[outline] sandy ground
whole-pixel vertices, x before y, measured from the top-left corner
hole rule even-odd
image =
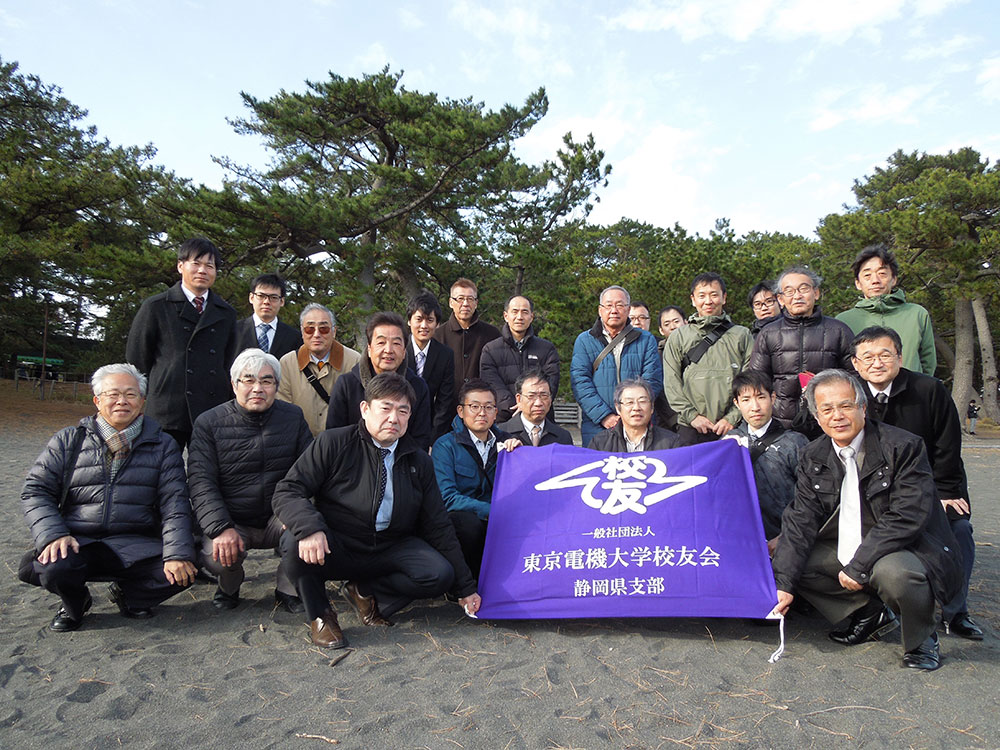
[[[29,402],[0,387],[0,545],[5,572],[0,584],[0,748],[195,748],[199,747],[322,748],[334,744],[359,748],[436,748],[907,747],[1000,748],[998,709],[1000,533],[996,488],[1000,483],[1000,440],[970,436],[964,450],[972,487],[978,556],[970,609],[988,634],[981,644],[942,635],[945,665],[936,673],[915,673],[901,668],[899,638],[845,649],[826,639],[827,624],[814,616],[789,618],[787,656],[772,666],[766,659],[777,644],[776,627],[738,620],[695,619],[475,622],[444,601],[423,602],[401,613],[391,629],[364,628],[344,601],[335,601],[351,648],[328,653],[311,645],[303,619],[272,609],[274,556],[252,552],[239,609],[218,614],[210,604],[213,586],[199,585],[161,606],[153,620],[138,622],[122,619],[99,583],[92,587],[96,604],[79,632],[57,635],[46,628],[59,604],[51,594],[16,581],[16,562],[29,543],[18,502],[22,478],[52,432],[90,410],[66,402]]]

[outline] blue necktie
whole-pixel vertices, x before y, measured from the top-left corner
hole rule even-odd
[[[265,352],[269,352],[268,333],[270,325],[266,323],[261,323],[257,325],[258,331],[257,341],[260,349]]]

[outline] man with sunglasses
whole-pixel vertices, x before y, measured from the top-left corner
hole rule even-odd
[[[278,320],[278,315],[285,302],[286,288],[286,281],[278,275],[269,273],[257,276],[250,285],[249,301],[254,311],[251,316],[239,321],[237,328],[240,349],[257,348],[279,359],[287,353],[298,350],[303,344],[302,336],[296,328]]]
[[[325,429],[330,395],[337,380],[342,374],[351,370],[361,359],[360,353],[343,345],[335,339],[337,330],[335,317],[332,311],[317,303],[309,303],[300,314],[300,323],[304,344],[296,351],[289,352],[281,358],[280,365],[283,373],[277,395],[279,399],[293,403],[301,408],[314,438]]]

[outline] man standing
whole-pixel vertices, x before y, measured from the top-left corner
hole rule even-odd
[[[466,612],[474,615],[482,603],[441,500],[430,458],[405,434],[415,396],[409,383],[397,373],[382,373],[367,382],[360,423],[322,432],[276,487],[273,502],[275,512],[289,530],[283,539],[283,560],[299,592],[311,624],[311,640],[318,646],[340,648],[347,644],[325,590],[326,580],[347,580],[343,592],[365,625],[390,625],[388,618],[415,599],[430,598],[454,590]]]
[[[981,407],[978,406],[975,399],[971,399],[967,408],[966,417],[968,421],[968,431],[970,435],[975,435],[976,424],[978,419],[978,415]]]
[[[86,582],[112,579],[109,594],[123,616],[133,618],[152,617],[151,608],[192,584],[195,573],[190,507],[181,451],[150,417],[142,414],[148,380],[132,364],[112,364],[97,369],[91,380],[98,414],[57,433],[49,442],[27,476],[21,495],[22,508],[34,541],[34,550],[21,561],[20,580],[43,587],[59,596],[63,604],[48,627],[55,632],[77,631],[93,601]]]
[[[646,331],[650,331],[651,323],[651,319],[649,307],[645,302],[638,300],[634,300],[630,301],[629,319],[632,326]]]
[[[297,352],[286,353],[279,362],[284,375],[279,385],[277,397],[300,407],[314,437],[325,429],[331,391],[339,377],[357,364],[361,358],[361,354],[335,340],[337,330],[335,317],[332,311],[317,303],[311,303],[300,313],[300,326],[305,344]]]
[[[511,419],[500,425],[500,429],[518,439],[524,446],[541,446],[555,443],[573,446],[573,439],[570,433],[561,427],[548,417],[553,401],[549,383],[538,369],[526,371],[515,383],[516,412]]]
[[[837,319],[848,325],[855,334],[871,326],[882,326],[896,330],[903,344],[903,367],[911,371],[933,376],[937,365],[934,337],[930,314],[921,306],[907,301],[903,290],[897,287],[899,268],[893,253],[885,244],[875,244],[864,248],[856,257],[852,265],[856,287],[864,296],[854,307],[837,315]]]
[[[126,344],[126,358],[149,378],[149,393],[145,414],[154,418],[165,432],[173,437],[182,451],[189,441],[193,422],[201,413],[227,400],[229,391],[227,371],[237,353],[236,312],[228,303],[208,291],[215,281],[220,260],[219,250],[206,238],[194,238],[186,241],[179,247],[177,268],[182,278],[170,290],[145,299],[133,320]]]
[[[421,292],[410,301],[407,310],[407,318],[411,336],[406,347],[407,366],[424,380],[429,392],[432,416],[432,441],[449,431],[454,412],[454,354],[449,348],[432,337],[442,319],[442,312],[436,298],[428,292]]]
[[[687,319],[684,312],[680,307],[672,305],[668,305],[661,310],[659,314],[659,331],[662,337],[659,343],[660,354],[666,341],[675,330],[687,324]]]
[[[375,376],[385,372],[396,372],[407,379],[415,394],[415,399],[409,420],[408,433],[421,449],[427,451],[431,443],[431,412],[430,399],[427,386],[423,379],[407,367],[405,348],[405,324],[400,316],[391,312],[379,312],[371,317],[366,325],[367,353],[352,369],[337,380],[331,394],[326,423],[326,428],[350,426],[357,423],[361,417],[360,408],[368,382]]]
[[[616,425],[620,418],[613,405],[615,387],[623,380],[642,378],[648,382],[655,395],[662,390],[662,368],[655,339],[649,332],[633,327],[628,320],[630,297],[625,289],[618,285],[605,288],[599,296],[598,318],[593,327],[579,334],[575,341],[570,369],[572,392],[582,411],[582,443],[586,446],[600,432]]]
[[[548,382],[552,397],[557,396],[560,377],[559,356],[554,344],[535,335],[532,325],[534,319],[533,302],[528,298],[517,294],[506,301],[503,316],[505,321],[499,338],[489,342],[483,347],[480,366],[480,377],[494,387],[497,395],[498,421],[506,421],[517,412],[515,382],[529,369],[539,369]]]
[[[774,280],[765,280],[752,287],[748,295],[748,304],[752,311],[755,319],[750,330],[753,337],[755,338],[763,326],[777,319],[780,312],[777,296],[774,291]]]
[[[753,343],[752,337],[746,328],[734,324],[724,309],[726,302],[726,289],[724,280],[716,273],[705,273],[697,275],[691,285],[691,301],[696,311],[687,325],[672,333],[663,351],[663,386],[669,405],[678,414],[678,433],[684,446],[718,439],[728,433],[739,421],[740,415],[731,398],[732,377],[746,368]]]
[[[617,413],[621,419],[616,425],[596,435],[587,447],[594,450],[609,452],[640,452],[675,448],[681,443],[675,433],[652,424],[653,410],[652,390],[644,380],[635,379],[622,381],[615,389],[614,398]]]
[[[464,558],[474,578],[478,579],[481,566],[494,482],[498,450],[512,450],[522,443],[495,427],[496,395],[489,384],[480,379],[473,379],[462,385],[458,397],[457,415],[453,422],[453,430],[436,441],[432,454],[437,483],[461,547]]]
[[[967,601],[969,580],[974,566],[975,552],[967,478],[961,454],[961,424],[958,412],[946,388],[936,378],[901,367],[903,346],[897,331],[890,328],[876,326],[861,331],[853,341],[855,369],[867,385],[869,417],[908,431],[923,440],[931,466],[938,497],[947,515],[951,529],[959,543],[963,564],[963,588],[956,597],[942,606],[942,618],[945,631],[973,640],[981,640],[984,633],[969,615]]]
[[[784,615],[793,599],[793,591],[803,596],[833,624],[850,617],[847,628],[829,633],[832,640],[845,645],[856,645],[879,637],[902,622],[903,666],[930,671],[940,667],[939,647],[935,627],[934,601],[950,601],[961,586],[960,555],[938,497],[922,440],[901,429],[865,420],[866,397],[860,383],[843,370],[828,370],[815,375],[804,392],[809,407],[825,434],[803,449],[795,498],[784,514],[781,534],[772,560],[778,596],[776,611]]]
[[[475,282],[465,278],[460,278],[453,283],[450,292],[450,305],[453,315],[442,325],[438,326],[432,337],[452,350],[454,359],[454,380],[456,389],[468,380],[480,377],[480,363],[482,348],[489,342],[501,336],[498,329],[480,319],[477,311],[478,305],[478,291]],[[449,414],[454,414],[456,399],[453,399],[449,409]]]
[[[244,578],[243,562],[248,549],[278,549],[283,526],[272,511],[272,496],[277,483],[313,440],[299,406],[275,400],[282,370],[276,357],[255,348],[245,350],[236,358],[230,371],[234,399],[202,414],[195,422],[189,451],[188,470],[192,504],[204,534],[199,564],[219,580],[212,604],[219,609],[234,609],[240,602],[239,590]],[[278,565],[275,602],[290,612],[302,612],[302,605],[282,563]]]
[[[240,350],[251,348],[257,348],[279,359],[287,353],[298,350],[303,344],[302,337],[298,329],[278,320],[278,313],[285,303],[286,285],[285,280],[276,274],[261,274],[254,279],[250,287],[249,301],[254,311],[251,316],[239,321],[237,329]]]
[[[815,373],[832,368],[851,370],[851,343],[853,335],[849,327],[840,321],[823,315],[818,305],[821,295],[821,278],[812,270],[802,267],[792,267],[782,273],[777,282],[777,290],[784,303],[779,317],[764,327],[756,337],[748,369],[759,370],[771,378],[777,398],[774,408],[774,416],[784,427],[796,429],[811,437],[818,435],[818,428],[809,422],[807,413],[800,406],[803,383]]]
[[[784,429],[772,416],[773,406],[776,398],[769,378],[761,372],[747,370],[733,377],[732,393],[733,399],[743,419],[726,437],[737,440],[749,450],[765,536],[769,551],[773,553],[781,527],[782,513],[794,496],[800,452],[809,441],[802,433]]]

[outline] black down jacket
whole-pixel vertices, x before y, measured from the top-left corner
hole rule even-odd
[[[853,334],[850,328],[840,321],[823,315],[817,306],[811,316],[790,316],[784,309],[779,317],[762,328],[756,338],[747,369],[761,371],[772,378],[774,391],[778,396],[772,414],[787,429],[799,410],[799,401],[802,390],[797,376],[801,373],[810,372],[816,374],[825,369],[840,368],[850,373],[854,371],[851,361]]]
[[[497,392],[497,422],[504,422],[510,419],[516,404],[514,387],[518,378],[529,369],[539,369],[549,385],[553,401],[557,398],[560,376],[560,359],[554,344],[535,335],[533,327],[528,327],[522,349],[518,349],[509,327],[505,322],[501,330],[501,337],[487,343],[482,350],[480,362],[480,377],[494,387]]]
[[[81,419],[85,434],[70,481],[65,507],[61,514],[58,505],[65,466],[76,428],[68,427],[55,434],[35,462],[24,483],[21,502],[38,553],[51,542],[66,535],[73,535],[81,545],[95,541],[106,543],[126,566],[162,554],[164,560],[195,560],[191,526],[191,511],[182,457],[174,440],[150,417],[144,417],[143,428],[124,464],[111,482],[105,466],[106,447],[98,432],[95,416]]]
[[[247,412],[234,399],[202,414],[196,419],[189,449],[188,468],[191,501],[201,527],[211,539],[235,525],[264,528],[273,514],[271,503],[274,488],[313,439],[300,407],[277,399],[265,413]]]

